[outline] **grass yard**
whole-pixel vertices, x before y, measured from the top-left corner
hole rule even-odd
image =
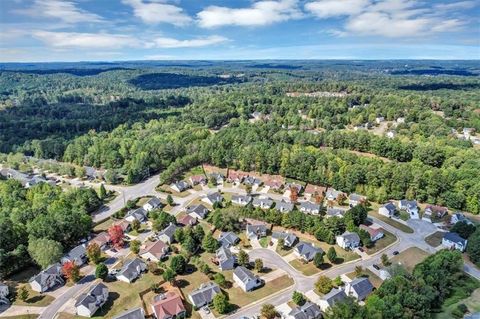
[[[260,244],[263,248],[267,248],[269,243],[270,243],[271,239],[271,236],[266,236],[268,237],[263,237],[259,239],[259,242]]]
[[[433,247],[435,247],[439,246],[442,242],[443,237],[445,233],[445,232],[438,231],[430,235],[425,238],[425,242],[429,245]]]
[[[285,256],[293,252],[293,247],[291,248],[285,247],[281,247],[278,245],[277,244],[276,251],[279,255],[283,257],[284,256]]]
[[[104,231],[107,231],[110,226],[114,223],[114,220],[111,218],[109,218],[105,220],[94,226],[93,231],[97,233]]]
[[[169,185],[161,185],[159,188],[159,190],[165,193],[170,194],[175,197],[186,197],[191,194],[186,190],[182,192],[177,192],[172,189],[171,189]]]
[[[396,241],[396,236],[389,232],[385,230],[382,230],[385,236],[375,242],[373,247],[365,249],[365,252],[370,255],[382,250],[383,249],[387,247]]]
[[[406,233],[412,233],[415,231],[408,226],[391,218],[381,215],[375,210],[372,210],[368,212],[368,214],[392,226]]]
[[[27,314],[29,315],[24,315],[10,316],[2,317],[2,319],[33,319],[38,318],[39,315],[33,314]]]
[[[426,252],[416,247],[411,247],[401,252],[397,255],[391,258],[390,260],[392,264],[400,264],[404,266],[407,270],[411,272],[415,266],[417,264],[423,261],[429,254]]]
[[[301,259],[295,259],[289,262],[293,267],[307,276],[313,275],[321,271],[323,270],[318,268],[313,264],[313,261],[308,263],[304,263]]]
[[[360,275],[360,277],[367,277],[375,288],[379,288],[383,282],[383,280],[368,269],[363,269]],[[353,279],[357,277],[355,273],[356,272],[352,272],[345,275],[351,279]]]
[[[26,288],[29,294],[28,299],[24,302],[17,298],[13,301],[13,305],[24,306],[31,306],[42,307],[47,306],[55,300],[55,298],[49,295],[45,294],[41,294],[37,292],[33,291],[28,283],[29,279],[40,272],[40,270],[33,267],[31,267],[10,277],[5,283],[10,287],[12,293],[15,295],[18,290],[23,286]]]

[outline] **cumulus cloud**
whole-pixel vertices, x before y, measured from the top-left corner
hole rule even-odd
[[[182,26],[189,23],[193,20],[189,15],[184,12],[183,8],[170,4],[159,1],[153,1],[147,2],[143,0],[123,0],[123,3],[132,7],[135,16],[139,18],[144,22],[148,24],[169,23],[178,26]]]
[[[101,22],[105,20],[100,16],[77,7],[77,5],[74,1],[58,0],[35,0],[32,6],[26,9],[17,9],[12,11],[15,13],[26,15],[33,17],[53,18],[58,19],[66,23],[95,22]]]
[[[393,38],[408,37],[418,37],[441,32],[446,32],[455,31],[465,25],[463,20],[456,18],[451,18],[452,12],[449,10],[466,8],[472,5],[471,1],[465,1],[457,3],[441,4],[434,6],[425,6],[425,3],[417,0],[384,0],[380,1],[368,0],[345,0],[341,1],[327,0],[316,0],[305,5],[305,9],[319,18],[324,18],[345,16],[346,20],[343,29],[330,32],[333,34],[343,36],[351,34],[356,35],[374,35]]]
[[[262,26],[285,21],[302,17],[302,13],[298,6],[298,0],[281,0],[277,1],[269,0],[254,2],[249,8],[233,8],[218,6],[209,6],[197,14],[198,22],[201,27],[209,28],[232,25],[237,26]]]
[[[221,43],[228,41],[227,38],[220,36],[214,35],[208,37],[200,38],[185,40],[180,40],[172,38],[164,37],[160,37],[153,40],[156,47],[161,48],[182,48],[201,47],[213,45]]]

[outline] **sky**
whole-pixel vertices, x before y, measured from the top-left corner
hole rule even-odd
[[[211,60],[280,59],[480,59],[480,0],[222,0],[0,0],[0,62],[106,61],[137,60]]]

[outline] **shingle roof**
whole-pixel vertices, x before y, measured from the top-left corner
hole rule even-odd
[[[443,238],[452,242],[463,245],[465,248],[467,241],[458,234],[454,232],[448,232],[446,233],[445,233]]]
[[[118,272],[117,276],[122,276],[122,275],[130,280],[132,280],[136,278],[138,274],[136,268],[142,265],[146,265],[145,264],[141,259],[137,258],[130,260],[126,260],[123,266],[119,272]]]
[[[342,235],[339,235],[339,237],[343,237],[344,238],[344,242],[349,243],[358,243],[360,242],[360,238],[358,234],[357,233],[345,231]]]
[[[248,195],[232,195],[232,201],[235,202],[241,202],[250,203],[252,201],[252,197]]]
[[[321,311],[318,305],[315,304],[309,301],[307,301],[304,305],[294,308],[289,314],[289,316],[293,317],[295,319],[317,319],[321,317]]]
[[[365,199],[365,197],[361,195],[354,193],[353,193],[349,195],[349,199],[355,201],[361,201]]]
[[[327,207],[326,215],[330,216],[334,216],[343,217],[346,212],[346,210],[342,208],[336,207],[329,207],[328,209]]]
[[[218,192],[214,192],[214,193],[209,194],[206,196],[212,203],[221,202],[223,199],[222,195]]]
[[[232,246],[236,244],[240,239],[239,238],[235,233],[231,232],[222,232],[219,237],[218,240],[222,245],[223,246]]]
[[[157,240],[157,241],[147,244],[144,249],[142,249],[139,253],[139,255],[142,255],[146,253],[150,253],[158,259],[160,259],[164,256],[168,249],[168,245],[161,241],[162,240]]]
[[[105,289],[108,293],[108,289],[107,286],[100,282],[96,284],[90,289],[88,293],[84,293],[79,296],[76,300],[75,307],[77,307],[81,305],[85,306],[86,308],[90,308],[89,305],[92,304],[96,304],[97,302],[97,297],[99,296],[103,296]]]
[[[307,211],[315,211],[320,210],[320,206],[321,205],[317,204],[307,201],[300,203],[300,207]]]
[[[260,198],[258,197],[254,199],[252,205],[253,203],[253,207],[254,206],[271,207],[273,204],[273,200],[269,198]]]
[[[195,306],[200,306],[211,303],[212,302],[215,295],[221,292],[220,288],[217,284],[212,282],[208,282],[201,285],[198,289],[194,290],[189,294],[190,298],[194,305]]]
[[[392,214],[397,210],[397,208],[394,203],[389,202],[382,206],[385,208]]]
[[[323,251],[321,248],[313,246],[311,243],[303,242],[299,242],[295,247],[295,248],[301,256],[308,260],[312,260],[318,252],[319,253],[323,253]]]
[[[147,211],[141,207],[134,210],[132,210],[127,213],[126,217],[131,216],[132,216],[139,221],[143,221],[147,219]]]
[[[61,267],[60,263],[56,263],[51,265],[47,268],[35,276],[30,279],[30,282],[35,282],[39,283],[40,286],[44,287],[53,275],[55,277],[60,277],[62,272],[61,271],[62,265]]]
[[[237,266],[239,267],[236,267],[233,273],[239,280],[245,283],[252,280],[256,280],[256,276],[249,270],[242,266]]]
[[[154,197],[150,198],[147,202],[147,204],[151,205],[152,207],[156,207],[160,205],[161,203],[160,199],[156,197]]]
[[[342,289],[333,288],[329,293],[323,296],[322,300],[326,301],[327,302],[329,306],[333,306],[336,302],[344,300],[347,297],[344,290]]]
[[[227,248],[223,246],[216,251],[216,256],[219,262],[222,263],[231,259],[234,258],[232,253],[231,253],[230,249]]]
[[[155,300],[152,306],[154,310],[156,318],[171,318],[185,311],[185,308],[182,301],[181,297],[177,294],[173,292],[168,292],[160,297],[156,296]]]
[[[144,311],[142,308],[138,307],[139,308],[134,308],[126,311],[115,317],[112,319],[145,319],[145,316]]]
[[[267,228],[266,225],[262,224],[257,224],[259,225],[248,225],[246,226],[246,230],[247,234],[251,235],[255,235],[262,234],[267,232]]]
[[[293,210],[294,206],[294,204],[290,202],[286,202],[282,200],[280,200],[275,201],[275,209],[279,211],[287,212],[291,212]]]
[[[367,277],[359,277],[350,282],[348,285],[351,289],[355,291],[358,296],[358,300],[363,300],[372,292],[374,288],[372,284]]]
[[[71,261],[76,260],[82,258],[86,255],[86,249],[85,245],[81,244],[83,245],[79,245],[74,248],[66,255],[63,258],[67,259]]]
[[[284,239],[285,244],[288,246],[289,246],[293,245],[298,238],[295,234],[291,233],[281,232],[273,232],[272,234],[272,238],[279,239]]]
[[[206,217],[209,211],[203,204],[198,204],[200,205],[196,205],[188,207],[187,208],[187,213],[194,213],[198,215],[203,219]]]

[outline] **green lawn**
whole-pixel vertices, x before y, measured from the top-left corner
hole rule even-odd
[[[375,210],[372,210],[368,212],[368,214],[392,226],[406,233],[413,233],[414,231],[410,227],[391,218],[381,215]]]
[[[293,248],[283,247],[281,247],[278,245],[277,244],[276,251],[280,256],[285,256],[293,252]]]
[[[426,243],[433,247],[435,247],[439,246],[442,242],[443,237],[445,233],[445,232],[438,231],[426,237],[425,240]]]
[[[266,236],[268,237],[263,237],[259,239],[259,242],[260,244],[263,248],[267,248],[269,243],[270,243],[271,239],[271,236]]]
[[[397,263],[402,265],[408,270],[411,272],[415,266],[417,264],[423,261],[429,254],[426,252],[416,247],[410,247],[392,258],[390,260],[392,264],[397,264]]]
[[[378,289],[381,285],[383,282],[383,280],[368,269],[363,269],[359,277],[368,277],[368,278],[374,287]],[[355,273],[356,272],[352,272],[345,275],[351,279],[353,279],[357,277]]]
[[[304,261],[299,259],[295,259],[289,262],[293,267],[307,276],[313,275],[321,271],[322,269],[317,268],[313,263],[313,261],[308,263],[304,263]]]
[[[38,315],[34,314],[30,314],[28,315],[24,315],[10,316],[2,317],[2,319],[33,319],[38,318]]]
[[[111,218],[109,218],[94,226],[93,231],[97,233],[104,231],[107,231],[110,226],[114,223],[114,220]]]
[[[24,302],[17,298],[13,301],[13,305],[26,306],[34,306],[41,307],[46,306],[53,302],[55,298],[49,295],[45,294],[41,294],[32,290],[28,282],[30,278],[39,273],[41,270],[31,267],[10,277],[5,283],[10,287],[12,293],[14,294],[23,286],[26,288],[29,294],[28,299]]]
[[[385,236],[378,240],[374,243],[373,247],[365,249],[365,252],[370,255],[375,253],[387,247],[396,241],[396,236],[389,232],[385,230],[382,230]]]

